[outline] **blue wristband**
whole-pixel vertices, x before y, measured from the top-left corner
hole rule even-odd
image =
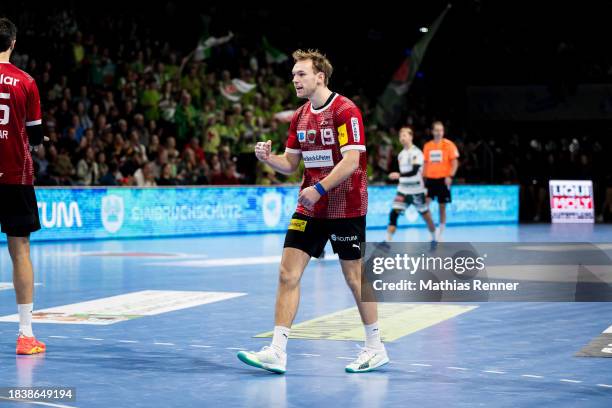
[[[322,196],[326,194],[327,193],[323,186],[319,183],[319,182],[315,184],[314,187],[319,193]]]

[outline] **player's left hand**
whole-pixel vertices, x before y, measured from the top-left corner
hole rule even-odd
[[[452,181],[453,181],[452,177],[445,177],[445,183],[447,187],[450,187],[452,185]]]
[[[40,145],[32,146],[30,144],[30,151],[33,152],[37,152],[39,148],[42,144],[42,142]],[[43,138],[43,142],[48,142],[50,140],[49,137],[45,136]]]
[[[312,210],[317,202],[321,197],[318,191],[312,186],[306,188],[300,192],[298,202],[308,210]]]

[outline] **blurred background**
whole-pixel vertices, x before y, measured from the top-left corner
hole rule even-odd
[[[291,53],[298,48],[317,48],[327,54],[335,68],[330,87],[354,100],[363,111],[367,132],[370,183],[386,183],[401,148],[396,133],[405,124],[414,126],[418,147],[429,141],[431,121],[442,120],[461,153],[458,184],[520,184],[520,221],[550,221],[548,183],[550,179],[593,180],[596,221],[612,221],[612,169],[608,156],[612,138],[612,53],[608,43],[611,34],[612,1],[601,1],[569,6],[551,2],[525,3],[469,0],[460,2],[432,1],[401,7],[390,3],[371,9],[360,6],[336,6],[313,4],[248,4],[157,1],[140,4],[111,1],[89,4],[73,1],[3,3],[0,13],[15,21],[19,31],[13,62],[35,77],[40,90],[45,129],[52,142],[35,154],[37,185],[46,186],[126,185],[131,186],[180,185],[271,185],[300,182],[301,174],[286,178],[257,162],[252,152],[255,142],[271,139],[277,152],[283,151],[291,112],[300,105],[290,81]]]

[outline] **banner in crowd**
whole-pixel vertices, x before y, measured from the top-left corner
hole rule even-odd
[[[178,236],[213,234],[277,232],[285,231],[297,204],[298,187],[292,186],[267,187],[251,186],[235,187],[107,188],[36,188],[42,230],[32,235],[32,240],[54,240],[97,239]],[[459,186],[453,186],[453,202],[448,209],[448,224],[518,223],[519,196],[518,186]],[[392,202],[396,192],[395,186],[370,186],[369,191],[369,209],[367,219],[368,227],[383,228],[387,225]],[[410,208],[399,221],[399,226],[419,226],[425,225],[414,208]],[[437,204],[432,205],[433,216],[437,218]],[[2,233],[0,241],[5,241],[6,237]]]
[[[593,186],[592,181],[580,180],[550,180],[549,183],[551,214],[551,219],[553,223],[594,223]]]

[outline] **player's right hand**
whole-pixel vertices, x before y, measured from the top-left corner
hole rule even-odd
[[[255,147],[255,154],[257,158],[261,161],[268,161],[270,157],[271,153],[271,140],[266,141],[268,142],[258,142]]]
[[[394,172],[390,173],[389,176],[388,176],[390,180],[398,180],[400,177],[400,173],[398,172]]]

